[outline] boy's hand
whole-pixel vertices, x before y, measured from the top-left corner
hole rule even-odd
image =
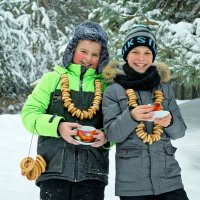
[[[154,121],[155,123],[160,125],[164,127],[168,127],[170,125],[172,118],[171,114],[168,115],[162,118],[156,118]]]
[[[63,139],[67,141],[67,142],[75,145],[78,145],[78,143],[71,137],[77,135],[77,131],[76,129],[81,127],[81,125],[77,123],[63,122],[62,121],[59,125],[58,129],[59,133]]]
[[[105,136],[104,132],[98,129],[96,129],[96,134],[92,136],[97,140],[98,140],[98,142],[90,146],[96,147],[99,147],[105,144],[107,141],[106,134]]]

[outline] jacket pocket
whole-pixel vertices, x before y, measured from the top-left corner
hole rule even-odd
[[[108,150],[100,149],[97,150],[96,148],[94,149],[89,149],[87,152],[87,170],[86,168],[87,173],[92,174],[107,175],[109,170],[109,163],[108,154]]]
[[[181,171],[181,169],[177,161],[174,156],[177,149],[178,148],[176,148],[171,145],[169,145],[164,147],[165,155],[165,173],[167,177],[173,177],[179,175]]]
[[[64,155],[64,151],[65,151],[63,143],[61,139],[48,137],[40,137],[38,144],[38,150],[37,148],[38,154],[39,154],[43,156],[47,164],[46,173],[51,172],[60,173],[62,172]]]
[[[134,182],[142,178],[142,149],[140,148],[123,148],[116,151],[116,178],[120,181],[127,181]]]

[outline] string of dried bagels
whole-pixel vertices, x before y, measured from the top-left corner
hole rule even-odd
[[[28,180],[36,180],[40,175],[46,171],[46,162],[42,156],[41,155],[37,155],[35,160],[31,157],[25,157],[25,158],[21,160],[20,164],[21,172],[22,175],[27,177]]]
[[[163,133],[162,126],[158,125],[159,124],[154,123],[153,132],[151,133],[147,133],[145,130],[145,126],[144,122],[140,122],[136,128],[135,131],[136,134],[144,143],[148,143],[150,145],[155,142],[159,141],[161,138],[161,134]],[[127,88],[126,93],[128,97],[128,103],[130,107],[134,108],[138,106],[137,99],[137,97],[134,90],[132,89],[128,89]],[[154,93],[155,99],[154,103],[156,103],[160,104],[161,110],[162,108],[161,104],[164,98],[163,96],[163,92],[159,90],[155,90]]]
[[[91,106],[86,110],[81,110],[75,106],[70,94],[69,83],[69,79],[67,75],[65,74],[64,73],[61,77],[61,83],[62,99],[64,102],[64,106],[73,117],[76,117],[80,119],[80,120],[87,119],[92,119],[96,114],[98,110],[99,112],[101,102],[102,100],[102,85],[100,80],[98,79],[95,80],[94,85],[95,85],[94,98]]]

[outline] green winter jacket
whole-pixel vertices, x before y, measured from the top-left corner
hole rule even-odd
[[[94,148],[90,146],[78,145],[71,145],[58,135],[57,131],[58,125],[61,119],[68,122],[77,122],[83,125],[88,125],[93,126],[99,129],[103,127],[102,110],[98,111],[96,115],[91,120],[87,119],[82,120],[71,116],[64,107],[62,99],[61,86],[61,74],[67,74],[69,78],[69,85],[71,97],[77,108],[87,110],[90,106],[94,97],[94,79],[101,79],[103,92],[106,86],[100,74],[96,74],[94,69],[90,68],[83,74],[81,74],[81,66],[76,64],[70,64],[67,69],[57,66],[54,67],[54,71],[48,73],[43,76],[27,100],[21,112],[22,122],[28,131],[39,136],[38,143],[37,153],[43,156],[47,163],[47,167],[46,172],[39,177],[36,184],[43,180],[54,178],[59,179],[63,179],[75,182],[76,181],[80,181],[88,179],[94,179],[104,181],[107,185],[108,171],[108,150],[102,147]]]

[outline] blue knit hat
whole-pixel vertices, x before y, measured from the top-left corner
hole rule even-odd
[[[153,56],[153,60],[154,62],[157,52],[157,50],[156,39],[154,35],[149,27],[144,25],[137,25],[133,27],[133,28],[128,34],[125,39],[124,46],[123,44],[122,51],[122,55],[124,60],[126,61],[127,56],[130,51],[135,47],[140,46],[147,46],[152,52]]]
[[[102,48],[101,47],[101,52],[98,67],[97,65],[96,71],[97,73],[101,73],[104,66],[106,66],[109,60],[109,55],[107,47],[108,39],[106,32],[103,29],[98,23],[88,21],[82,23],[75,28],[74,34],[72,38],[69,42],[64,53],[62,63],[63,67],[67,67],[72,61],[74,53],[74,51],[80,39],[81,40],[90,40],[95,41],[101,44]]]

